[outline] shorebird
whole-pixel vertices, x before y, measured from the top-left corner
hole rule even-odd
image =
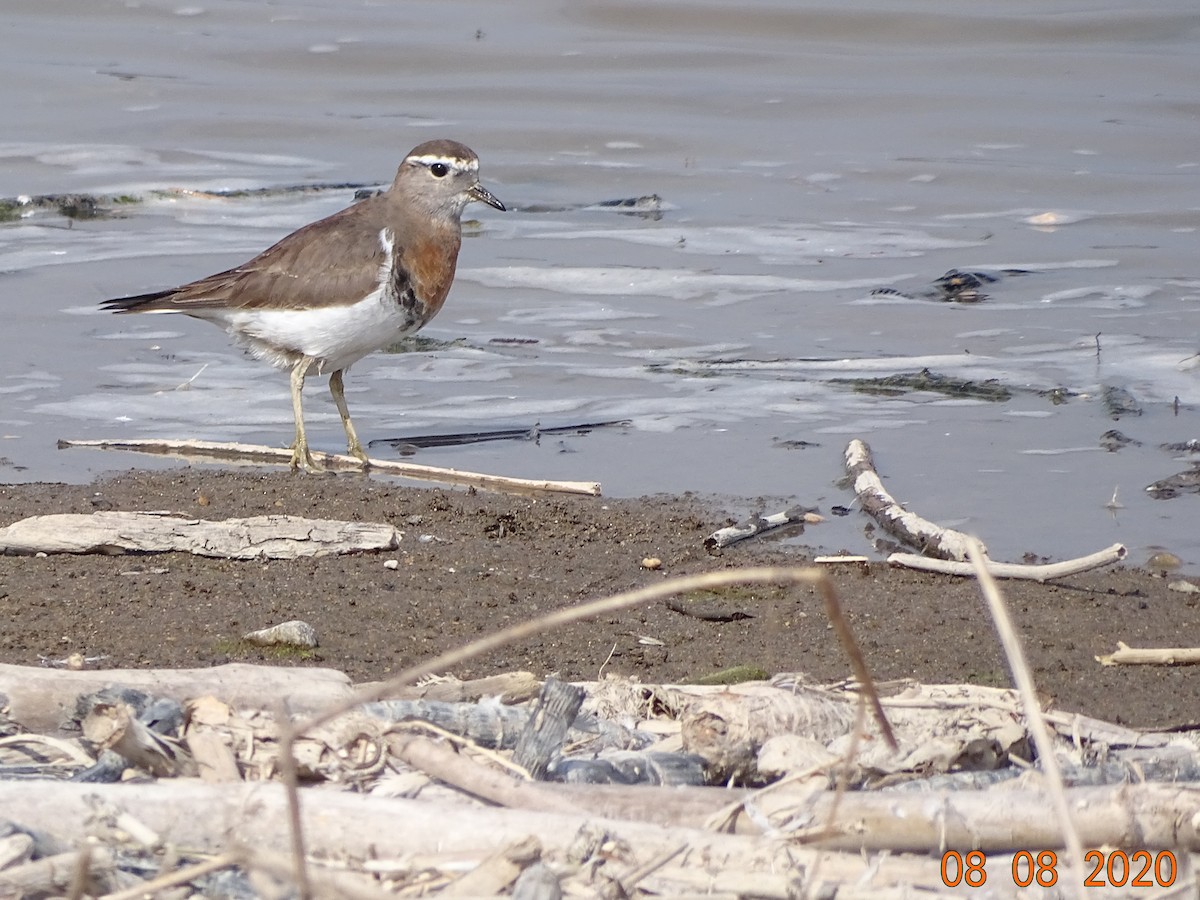
[[[302,412],[302,389],[307,375],[329,373],[329,388],[346,432],[348,452],[368,464],[368,457],[355,432],[344,396],[344,374],[355,361],[425,326],[442,307],[454,277],[461,240],[461,216],[467,204],[477,200],[502,211],[506,206],[478,182],[479,157],[466,146],[453,140],[435,140],[418,145],[402,161],[390,188],[296,231],[242,265],[175,288],[105,301],[101,308],[119,313],[181,313],[220,325],[254,356],[289,371],[295,427],[291,467],[318,470],[308,446]]]

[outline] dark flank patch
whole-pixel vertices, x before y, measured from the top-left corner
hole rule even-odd
[[[389,278],[388,296],[405,314],[405,328],[419,327],[428,320],[426,305],[416,294],[407,270],[398,262],[403,251],[398,246],[393,253],[393,263]]]

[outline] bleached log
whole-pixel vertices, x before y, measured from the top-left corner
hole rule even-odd
[[[239,443],[192,440],[131,439],[127,440],[58,440],[59,449],[79,447],[136,452],[177,457],[196,462],[208,462],[291,465],[292,449]],[[380,459],[371,459],[366,467],[371,471],[416,479],[472,486],[479,489],[539,492],[556,492],[600,496],[601,484],[594,482],[568,482],[508,477]],[[342,472],[364,471],[364,463],[356,457],[343,454],[332,454],[313,450],[313,460],[327,471]]]
[[[1191,665],[1200,664],[1200,648],[1131,648],[1123,642],[1118,641],[1118,650],[1110,654],[1094,657],[1098,662],[1105,666],[1122,665]]]
[[[990,852],[1063,846],[1057,821],[1046,815],[1047,799],[1043,790],[1027,789],[902,793],[867,791],[813,795],[800,784],[792,794],[786,787],[765,795],[752,820],[743,813],[736,821],[737,835],[602,818],[594,814],[454,807],[414,800],[329,791],[303,791],[304,829],[328,856],[355,859],[408,855],[478,854],[480,859],[525,836],[537,837],[549,855],[564,850],[588,821],[630,844],[644,860],[688,841],[692,859],[706,859],[716,866],[736,864],[748,872],[771,864],[780,835],[833,821],[835,832],[818,843],[821,848],[858,852],[884,850],[940,855],[944,848],[975,848]],[[263,783],[208,785],[188,778],[147,784],[104,785],[41,781],[0,782],[0,810],[20,827],[54,834],[59,841],[76,842],[84,838],[98,808],[117,813],[134,812],[142,823],[177,844],[202,852],[221,852],[232,835],[246,845],[283,852],[289,846],[282,785]],[[1084,846],[1200,851],[1200,787],[1176,784],[1142,783],[1067,789],[1068,801],[1077,813]],[[638,787],[645,806],[652,806],[676,788]],[[786,830],[763,838],[760,825],[768,820]],[[807,851],[795,844],[788,850],[804,858]]]
[[[833,790],[814,797],[802,784],[762,793],[753,823],[743,812],[734,823],[736,830],[758,832],[766,819],[776,826],[809,829],[833,821],[833,833],[816,844],[833,849],[940,853],[947,848],[974,848],[990,853],[1035,848],[1062,849],[1064,839],[1059,821],[1047,812],[1051,805],[1046,791],[1036,789],[968,790],[915,792],[849,791],[838,798]],[[1071,788],[1064,791],[1084,847],[1200,850],[1200,787],[1167,783],[1128,784]]]
[[[1086,556],[1050,564],[1033,565],[1002,563],[986,560],[987,571],[994,577],[998,578],[1031,580],[1041,582],[1076,574],[1115,563],[1125,558],[1128,552],[1123,544],[1114,545]],[[895,553],[888,556],[887,563],[925,571],[964,576],[974,576],[974,570],[969,562],[939,559],[913,554]]]
[[[101,554],[183,552],[199,556],[238,559],[315,557],[368,550],[389,550],[397,548],[400,536],[392,525],[315,519],[286,515],[270,515],[212,521],[152,512],[107,511],[88,514],[54,514],[26,518],[0,530],[0,553],[19,555],[46,553]]]
[[[450,808],[417,800],[366,796],[349,792],[303,791],[302,811],[305,831],[326,857],[355,859],[426,856],[485,857],[526,836],[538,837],[547,853],[565,850],[585,822],[612,826],[614,840],[623,840],[647,858],[685,837],[693,842],[697,857],[746,865],[770,865],[776,849],[773,843],[751,837],[705,833],[692,829],[664,829],[660,826],[598,819],[586,812],[571,814],[478,808]],[[60,840],[75,842],[84,839],[97,810],[134,811],[146,825],[168,836],[173,843],[201,852],[220,852],[232,836],[243,845],[284,853],[290,848],[283,786],[276,784],[205,785],[195,780],[172,780],[149,784],[100,785],[59,782],[0,782],[0,806],[6,818],[25,829],[54,833]]]
[[[547,856],[561,858],[578,839],[583,827],[598,828],[613,845],[622,848],[622,862],[633,867],[686,844],[688,853],[679,865],[693,871],[746,873],[746,878],[775,875],[782,890],[789,875],[779,872],[779,839],[605,819],[586,812],[578,815],[483,808],[458,809],[409,799],[377,797],[345,792],[305,791],[301,808],[304,831],[323,856],[351,864],[380,859],[418,860],[423,867],[479,861],[528,836],[539,839]],[[283,786],[275,784],[206,785],[195,780],[172,780],[148,784],[77,784],[61,782],[0,782],[0,806],[6,818],[23,828],[54,834],[57,840],[76,845],[85,841],[99,814],[129,811],[177,845],[199,853],[221,853],[233,842],[261,853],[282,854],[290,848]],[[820,876],[823,881],[853,883],[868,877],[873,886],[908,884],[930,889],[941,886],[937,867],[927,859],[867,858],[860,853],[820,853]],[[788,869],[814,866],[819,852],[799,846],[787,848]]]
[[[63,670],[0,664],[0,691],[9,718],[29,731],[56,731],[72,724],[76,711],[76,697],[113,686],[129,687],[182,702],[206,695],[214,695],[235,708],[250,710],[271,709],[284,698],[293,714],[312,714],[352,694],[350,679],[343,672],[322,668],[282,668],[235,663],[201,669],[157,669]]]
[[[853,439],[845,450],[845,465],[847,472],[853,479],[853,488],[863,509],[877,521],[881,527],[906,543],[919,548],[929,556],[962,561],[967,559],[967,536],[960,532],[944,528],[903,508],[884,487],[875,469],[869,446],[861,440]]]

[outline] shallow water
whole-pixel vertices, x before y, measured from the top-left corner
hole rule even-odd
[[[410,146],[437,135],[461,138],[481,154],[484,183],[514,209],[505,215],[478,206],[449,304],[422,335],[451,345],[363,359],[346,382],[351,411],[364,439],[628,418],[628,428],[419,451],[418,462],[522,476],[601,480],[608,495],[690,491],[736,496],[744,512],[851,502],[839,480],[846,441],[867,439],[892,493],[926,517],[980,534],[996,558],[1075,556],[1121,540],[1139,563],[1159,546],[1200,567],[1196,495],[1156,501],[1143,488],[1190,465],[1159,445],[1200,437],[1195,325],[1200,292],[1195,250],[1200,217],[1194,5],[1177,0],[1133,10],[1090,3],[860,4],[410,3],[16,3],[5,5],[6,142],[0,143],[0,197],[81,191],[141,197],[113,218],[72,220],[40,212],[0,226],[5,372],[0,382],[0,480],[86,480],[110,469],[159,463],[144,457],[55,448],[56,438],[192,437],[286,445],[292,436],[286,377],[235,351],[215,327],[183,318],[120,319],[95,311],[99,300],[169,286],[239,263],[294,228],[348,204],[350,189],[221,199],[186,192],[337,182],[383,184]],[[1009,387],[1005,402],[924,392],[885,396],[837,382],[922,370]],[[950,269],[1029,271],[988,285],[985,302],[953,305],[920,295]],[[305,397],[312,442],[325,450],[343,447],[339,419],[317,379]],[[810,528],[804,541],[859,552],[869,548],[857,513]],[[661,215],[632,216],[596,203],[658,194]],[[1140,412],[1112,419],[1105,389],[1127,390]],[[1139,442],[1109,453],[1100,437],[1114,427]]]

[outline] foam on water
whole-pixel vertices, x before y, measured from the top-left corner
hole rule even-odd
[[[602,230],[546,231],[532,236],[544,240],[614,240],[659,247],[668,247],[692,254],[736,253],[753,257],[770,264],[799,264],[816,265],[822,259],[832,256],[842,258],[897,258],[917,256],[929,250],[960,249],[977,246],[985,240],[985,235],[959,236],[936,235],[925,230],[901,226],[881,226],[864,223],[838,223],[837,227],[794,225],[716,226],[707,227],[683,226],[660,230],[611,228]]]
[[[872,279],[830,281],[766,275],[720,275],[681,269],[656,270],[619,268],[582,267],[549,269],[523,266],[465,270],[463,277],[489,287],[523,287],[575,295],[652,296],[683,300],[711,297],[713,302],[724,303],[775,292],[814,292],[878,287],[885,284],[884,280]],[[654,317],[647,313],[600,311],[593,307],[591,311],[578,310],[573,317],[575,321],[584,321],[583,316]],[[536,320],[540,313],[521,312],[508,314],[507,321],[514,321],[519,316]]]

